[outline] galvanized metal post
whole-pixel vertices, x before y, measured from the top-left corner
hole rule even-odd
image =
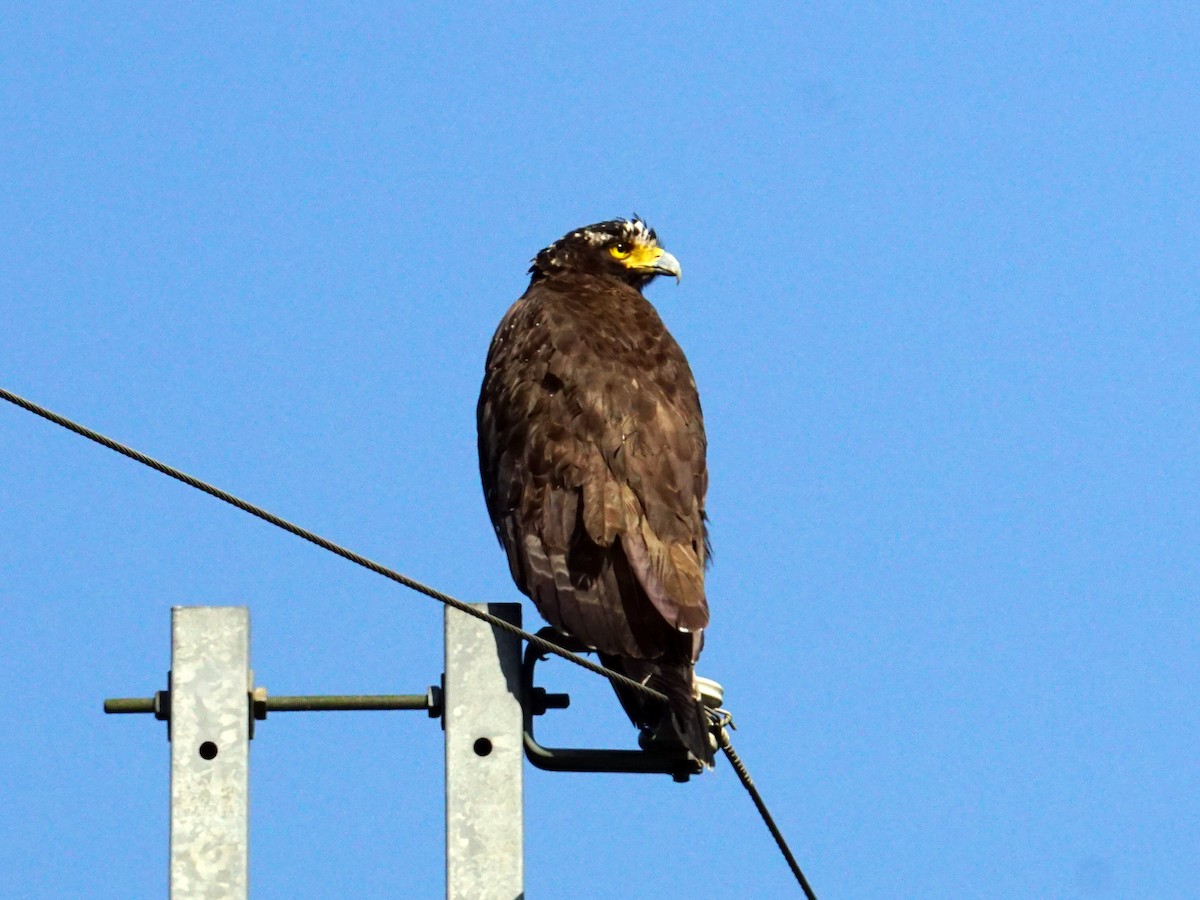
[[[512,900],[523,897],[523,723],[520,697],[521,639],[448,607],[445,612],[445,661],[443,721],[445,728],[447,897],[451,900]],[[519,603],[499,604],[477,604],[479,608],[519,626],[522,618]]]
[[[247,897],[249,697],[252,677],[249,667],[249,610],[243,607],[176,607],[172,609],[172,645],[169,730],[171,754],[170,897],[175,900],[241,900]]]

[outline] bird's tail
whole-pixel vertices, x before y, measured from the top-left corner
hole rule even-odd
[[[632,721],[642,731],[643,741],[662,746],[676,746],[686,749],[708,768],[713,766],[714,751],[706,708],[695,692],[692,665],[675,665],[646,660],[600,654],[603,665],[665,694],[669,701],[665,704],[631,688],[614,685],[618,698]]]

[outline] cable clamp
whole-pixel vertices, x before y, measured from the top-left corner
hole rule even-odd
[[[722,730],[727,727],[733,730],[737,730],[732,714],[728,709],[722,708],[710,708],[708,711],[712,726],[716,730]]]

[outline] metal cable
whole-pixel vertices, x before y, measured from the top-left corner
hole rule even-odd
[[[641,692],[659,701],[667,702],[667,697],[659,691],[591,661],[556,644],[376,562],[205,482],[0,387],[0,398],[85,438],[220,500],[362,567],[502,630],[517,636],[543,651],[554,654],[618,684]],[[735,770],[792,870],[808,900],[817,900],[745,767],[735,752],[723,724],[717,731],[719,744]],[[708,710],[715,724],[724,721],[719,715]]]
[[[203,492],[373,572],[505,631],[515,635],[546,652],[552,653],[606,678],[612,682],[644,693],[659,701],[668,701],[664,694],[628,677],[593,662],[554,643],[391,569],[205,482],[0,387],[0,398],[133,460]]]
[[[744,787],[750,795],[758,811],[804,893],[807,900],[817,900],[816,896],[803,873],[746,768],[732,746],[725,727],[721,727],[717,730],[718,742]]]

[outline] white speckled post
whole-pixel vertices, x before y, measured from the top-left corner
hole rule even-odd
[[[445,612],[445,664],[444,719],[445,728],[447,897],[451,900],[514,900],[523,896],[523,722],[520,694],[521,640],[449,607]],[[482,609],[520,626],[522,608],[516,603],[477,604]]]
[[[170,695],[171,776],[170,895],[173,900],[244,900],[247,896],[248,830],[249,664],[249,611],[243,607],[173,607]]]

